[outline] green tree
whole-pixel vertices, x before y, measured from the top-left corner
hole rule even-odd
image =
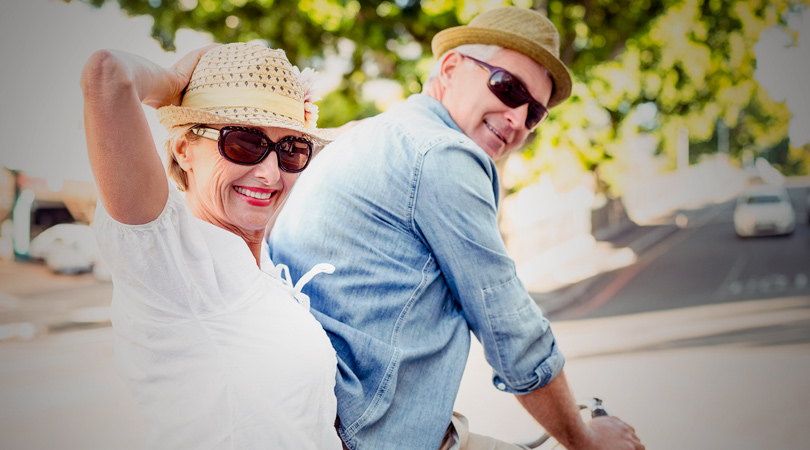
[[[571,101],[553,111],[551,121],[541,127],[539,137],[524,154],[526,168],[522,179],[512,180],[513,189],[519,189],[523,181],[533,179],[537,173],[560,167],[560,153],[578,155],[580,164],[587,169],[600,168],[600,174],[616,195],[621,193],[623,177],[634,150],[629,144],[641,133],[650,134],[657,140],[657,152],[665,157],[669,170],[675,167],[678,130],[688,130],[691,143],[690,156],[693,161],[718,150],[717,124],[727,127],[729,136],[727,148],[732,160],[738,162],[760,156],[768,158],[787,174],[808,173],[807,149],[788,148],[786,139],[790,113],[783,103],[775,103],[754,78],[756,64],[753,48],[763,30],[786,23],[788,15],[802,11],[808,5],[794,1],[723,0],[677,0],[657,3],[646,21],[639,19],[622,34],[627,39],[615,39],[609,52],[600,46],[604,35],[613,31],[588,26],[588,9],[594,2],[558,7],[550,3],[550,17],[576,7],[578,12],[568,16],[582,19],[564,30],[577,30],[577,38],[566,40],[576,55],[570,63],[577,81]],[[631,5],[622,5],[629,8],[630,19],[636,14]],[[781,143],[782,151],[770,151]],[[642,10],[651,2],[640,2]],[[571,48],[563,45],[565,55]]]
[[[272,46],[285,49],[294,64],[320,67],[329,56],[340,55],[348,60],[345,76],[339,87],[323,100],[320,126],[334,126],[378,112],[379,108],[361,96],[363,84],[378,78],[398,81],[405,96],[418,91],[432,63],[430,41],[439,30],[465,23],[484,9],[511,4],[545,10],[561,34],[561,58],[571,69],[576,81],[572,100],[553,110],[551,119],[540,128],[539,136],[523,153],[527,170],[509,186],[513,191],[534,180],[540,171],[573,172],[562,160],[583,171],[600,167],[600,173],[616,193],[621,193],[621,173],[628,160],[628,141],[642,132],[656,136],[659,151],[674,165],[676,136],[679,128],[687,128],[693,145],[693,158],[716,151],[716,124],[721,121],[729,127],[729,154],[739,161],[747,154],[779,154],[783,171],[806,172],[807,160],[795,149],[775,153],[766,151],[786,139],[789,114],[784,105],[773,102],[754,79],[755,62],[753,48],[763,29],[786,22],[786,14],[807,7],[806,0],[582,0],[578,1],[546,0],[384,0],[295,0],[117,0],[123,10],[132,15],[148,15],[154,18],[152,34],[165,49],[172,49],[175,33],[183,27],[211,33],[218,43],[262,39]],[[79,0],[95,6],[114,0]]]

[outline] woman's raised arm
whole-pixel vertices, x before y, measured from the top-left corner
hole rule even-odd
[[[213,46],[209,46],[189,53],[171,68],[165,68],[135,55],[111,50],[96,51],[86,63],[80,80],[84,99],[84,120],[89,159],[101,200],[111,217],[123,223],[132,224],[146,223],[157,217],[164,207],[168,194],[167,179],[141,104],[156,107],[179,103],[192,72],[202,54]]]

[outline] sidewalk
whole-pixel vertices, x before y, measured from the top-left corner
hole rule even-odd
[[[109,307],[112,294],[112,284],[107,281],[99,281],[90,274],[70,275],[53,274],[44,264],[33,262],[0,260],[0,341],[8,339],[27,339],[68,329],[109,325]]]

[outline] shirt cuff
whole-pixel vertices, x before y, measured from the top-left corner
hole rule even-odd
[[[555,341],[553,351],[535,370],[532,377],[525,383],[511,383],[496,373],[493,376],[493,385],[500,391],[517,395],[524,395],[544,386],[549,383],[561,373],[565,362],[565,358],[557,346]]]

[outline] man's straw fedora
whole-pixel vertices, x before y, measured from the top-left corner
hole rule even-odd
[[[156,111],[162,125],[168,129],[178,125],[195,123],[277,127],[297,131],[310,138],[318,145],[323,145],[334,139],[331,130],[319,130],[314,123],[317,119],[317,109],[310,101],[320,99],[311,95],[310,89],[298,70],[292,66],[283,50],[271,49],[256,43],[234,43],[215,47],[203,55],[194,70],[180,106],[163,106]]]
[[[480,13],[466,25],[450,28],[437,33],[432,41],[432,52],[437,59],[450,50],[464,44],[480,44],[495,45],[519,52],[533,59],[548,70],[554,82],[554,89],[548,104],[549,108],[557,105],[570,96],[572,84],[572,79],[567,69],[559,57],[559,35],[553,23],[538,11],[515,7],[505,7]]]

